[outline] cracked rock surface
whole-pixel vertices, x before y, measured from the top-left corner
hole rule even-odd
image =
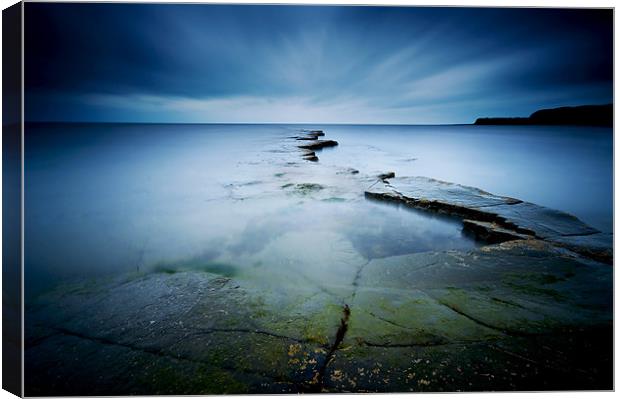
[[[600,261],[611,264],[613,260],[612,235],[604,234],[584,223],[574,216],[569,214],[512,198],[497,196],[475,188],[424,177],[396,177],[387,181],[380,181],[365,190],[366,196],[377,200],[395,202],[416,208],[459,216],[474,222],[488,222],[493,224],[485,226],[487,238],[492,237],[494,230],[503,235],[507,233],[526,235],[551,242]],[[498,241],[505,241],[516,238],[512,237]]]
[[[475,227],[478,244],[454,249],[413,246],[407,237],[390,237],[389,244],[359,238],[377,228],[372,213],[337,214],[332,222],[347,227],[348,218],[367,222],[369,231],[343,228],[341,234],[330,230],[304,230],[314,225],[311,213],[302,229],[287,225],[276,234],[268,235],[274,225],[259,225],[243,234],[261,238],[253,247],[238,244],[229,258],[187,260],[117,277],[64,285],[29,303],[26,312],[25,388],[27,396],[166,394],[459,391],[575,389],[612,389],[613,270],[608,264],[612,242],[571,215],[467,187],[426,178],[377,177],[376,173],[324,169],[320,161],[309,163],[299,158],[297,135],[283,144],[283,154],[293,154],[275,174],[274,184],[234,185],[235,194],[247,199],[269,200],[272,193],[322,206],[335,206],[343,200],[349,209],[368,205],[367,198],[400,204]],[[305,131],[310,142],[325,134],[321,131]],[[290,217],[274,214],[270,223]],[[405,233],[394,223],[386,228]],[[388,205],[373,204],[372,211]]]

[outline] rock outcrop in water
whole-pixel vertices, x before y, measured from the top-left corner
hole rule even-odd
[[[311,161],[316,162],[318,161],[318,157],[317,157],[315,152],[314,151],[306,150],[302,152],[302,155],[303,159]]]
[[[304,149],[317,150],[328,147],[338,146],[338,142],[337,142],[333,140],[315,140],[313,141],[312,141],[307,144],[300,145],[299,147]]]
[[[295,140],[303,142],[304,143],[296,146],[304,151],[302,154],[303,159],[310,161],[317,162],[319,159],[315,152],[324,148],[337,146],[338,142],[331,140],[321,140],[318,138],[326,134],[321,130],[302,130],[303,135],[293,136]]]

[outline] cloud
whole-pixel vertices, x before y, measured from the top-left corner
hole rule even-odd
[[[92,5],[28,3],[27,19],[26,114],[30,120],[75,120],[211,122],[470,123],[477,116],[500,113],[514,116],[550,104],[606,102],[612,101],[612,12],[585,10],[340,7],[319,7],[168,5]]]
[[[317,121],[323,121],[327,123],[344,123],[348,121],[355,121],[359,123],[373,123],[380,115],[382,110],[371,107],[362,100],[340,98],[338,99],[324,100],[314,97],[270,97],[240,96],[221,98],[209,98],[171,97],[147,95],[120,95],[98,94],[83,97],[83,102],[99,107],[111,108],[129,111],[138,115],[157,115],[164,120],[182,121],[199,123],[207,121],[214,123],[229,123],[233,121],[239,123],[299,123]]]

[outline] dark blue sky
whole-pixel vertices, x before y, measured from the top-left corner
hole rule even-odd
[[[174,4],[89,4],[27,3],[25,16],[26,54],[26,120],[60,121],[212,122],[431,123],[469,123],[479,116],[525,116],[541,107],[613,102],[613,15],[611,10],[343,7],[305,6],[230,6]]]

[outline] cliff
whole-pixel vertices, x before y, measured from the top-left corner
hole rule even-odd
[[[613,126],[613,104],[607,104],[605,105],[588,105],[572,107],[564,107],[539,110],[533,113],[528,117],[517,117],[479,118],[475,121],[474,125],[571,125],[594,126]]]

